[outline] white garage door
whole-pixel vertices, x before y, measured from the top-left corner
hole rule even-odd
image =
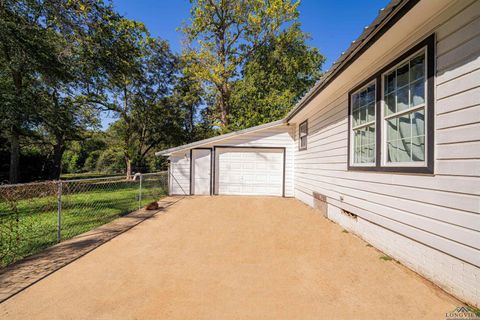
[[[283,192],[283,168],[284,164],[283,159],[284,153],[283,149],[230,148],[216,148],[216,170],[215,177],[217,194],[224,195],[269,195],[282,196]]]

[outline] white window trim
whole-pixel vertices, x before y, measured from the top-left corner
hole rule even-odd
[[[377,144],[375,138],[374,151],[374,161],[370,163],[355,163],[354,160],[355,156],[354,151],[354,144],[355,146],[354,137],[354,129],[358,129],[364,127],[374,124],[375,130],[375,137],[376,139],[377,126],[376,122],[377,104],[377,83],[376,78],[367,83],[360,88],[351,93],[349,96],[350,102],[349,100],[350,108],[349,114],[350,119],[349,123],[350,123],[349,131],[350,139],[350,153],[349,151],[350,157],[349,162],[351,167],[376,167],[376,160]],[[375,91],[375,105],[374,120],[370,122],[361,125],[353,126],[353,107],[352,100],[354,95],[372,85],[374,83]]]
[[[380,149],[381,157],[381,166],[386,167],[428,167],[428,142],[429,136],[427,131],[428,125],[428,109],[427,105],[428,97],[428,74],[427,76],[428,64],[427,47],[425,46],[383,73],[381,75],[381,94],[380,107],[381,129],[381,145]],[[385,89],[385,75],[396,69],[401,65],[410,60],[415,56],[419,55],[423,50],[424,57],[424,103],[415,107],[391,114],[385,117],[385,97],[384,93]],[[393,117],[403,114],[408,113],[424,108],[424,126],[425,124],[424,132],[425,142],[424,140],[425,154],[424,161],[410,162],[388,162],[387,157],[386,144],[387,146],[386,133],[387,128],[385,119]],[[409,102],[410,100],[410,90],[409,92]]]

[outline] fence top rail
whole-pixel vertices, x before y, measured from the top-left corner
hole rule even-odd
[[[167,171],[158,171],[160,172],[146,173],[140,174],[143,176],[150,176],[162,174],[166,174],[169,172]]]
[[[127,176],[125,175],[118,175],[116,176],[99,177],[91,178],[70,179],[68,180],[53,180],[34,182],[23,183],[11,184],[0,184],[0,189],[4,188],[8,188],[24,186],[44,185],[47,184],[65,183],[84,182],[92,181],[113,180],[125,180]],[[168,171],[159,171],[161,172],[147,173],[140,173],[136,175],[132,175],[133,179],[136,176],[150,176],[162,174],[166,174]]]
[[[26,183],[6,184],[0,184],[0,189],[3,188],[8,188],[24,186],[25,186],[44,185],[58,183],[58,180],[49,180],[47,181],[30,182]]]

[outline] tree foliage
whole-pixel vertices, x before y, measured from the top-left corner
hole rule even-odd
[[[212,102],[212,112],[217,125],[224,128],[228,126],[230,115],[233,107],[231,102],[232,86],[247,59],[256,53],[268,40],[279,35],[286,23],[297,18],[299,1],[293,3],[289,0],[191,0],[192,6],[190,24],[183,27],[187,42],[187,47],[184,53],[184,58],[189,62],[187,66],[189,72],[197,79],[203,82]]]
[[[165,41],[151,37],[142,23],[124,18],[112,9],[111,4],[95,0],[70,1],[66,0],[5,0],[0,2],[0,100],[1,105],[0,136],[8,142],[9,148],[2,151],[9,154],[9,182],[18,182],[21,157],[24,157],[29,144],[41,146],[34,151],[45,156],[40,171],[42,177],[57,179],[62,171],[62,161],[69,170],[83,170],[79,166],[82,157],[72,154],[77,141],[91,138],[92,132],[98,129],[100,112],[108,110],[117,116],[115,144],[116,151],[109,154],[122,153],[127,174],[131,174],[132,162],[140,169],[150,151],[155,147],[179,142],[171,137],[184,137],[174,133],[181,130],[180,112],[176,106],[171,104],[171,94],[177,74],[177,59]],[[109,158],[99,150],[92,151],[93,155],[84,159],[89,169],[97,168],[96,162]],[[31,171],[19,177],[24,180],[32,178]]]
[[[282,119],[286,114],[306,92],[321,76],[320,70],[325,58],[319,53],[318,49],[310,47],[305,43],[309,36],[301,31],[299,24],[295,23],[276,37],[270,37],[266,43],[253,55],[248,58],[242,71],[242,77],[234,82],[233,86],[231,103],[233,107],[230,117],[230,129],[234,130],[253,126],[276,120]]]
[[[125,173],[129,177],[133,172],[154,170],[165,166],[165,160],[154,156],[154,151],[213,136],[219,133],[260,124],[281,118],[319,77],[323,56],[315,49],[307,45],[308,37],[297,22],[299,1],[284,0],[191,0],[191,22],[182,27],[186,42],[181,56],[173,53],[165,40],[152,37],[144,23],[126,18],[115,11],[111,1],[95,0],[0,0],[0,182],[30,181],[36,179],[58,179],[61,173],[99,172],[104,173]],[[106,112],[116,120],[103,132],[100,127],[101,118]]]

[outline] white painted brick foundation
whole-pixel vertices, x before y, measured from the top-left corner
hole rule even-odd
[[[480,307],[480,268],[464,262],[446,254],[372,223],[360,217],[354,219],[343,213],[341,209],[331,204],[328,204],[328,218],[339,224],[347,230],[357,235],[380,250],[426,278],[453,295],[471,305]]]

